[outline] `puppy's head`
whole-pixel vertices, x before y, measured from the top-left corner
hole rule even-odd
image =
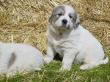
[[[49,19],[49,23],[56,29],[67,29],[65,30],[76,29],[78,27],[80,20],[79,22],[79,17],[75,10],[71,7],[73,6],[64,5],[60,5],[54,8],[52,13]]]

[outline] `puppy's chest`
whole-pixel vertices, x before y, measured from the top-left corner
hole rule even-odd
[[[64,47],[61,43],[60,41],[57,41],[53,43],[53,47],[55,51],[61,55],[63,55],[64,51]]]
[[[68,50],[73,48],[74,42],[74,41],[69,39],[65,39],[57,40],[53,39],[51,42],[55,51],[61,55],[63,55],[65,50]]]

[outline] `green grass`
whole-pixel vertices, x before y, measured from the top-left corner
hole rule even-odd
[[[15,76],[11,77],[7,77],[3,76],[0,77],[0,82],[110,82],[110,61],[109,63],[105,65],[101,65],[93,69],[85,71],[81,71],[79,68],[79,65],[74,65],[72,66],[72,70],[68,72],[68,71],[63,72],[59,72],[59,70],[61,66],[61,62],[55,61],[49,64],[44,66],[41,71],[37,71],[26,74],[19,74]],[[110,51],[106,50],[106,53],[109,57],[110,59]]]

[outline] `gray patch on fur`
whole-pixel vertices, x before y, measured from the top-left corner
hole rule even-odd
[[[75,30],[79,25],[80,23],[79,15],[75,12],[73,15],[72,21],[74,26],[73,26]]]
[[[13,65],[15,60],[16,60],[16,54],[13,52],[11,55],[11,57],[8,64],[8,68],[9,68]]]
[[[52,12],[52,14],[49,19],[49,21],[52,25],[52,22],[55,23],[57,19],[58,21],[59,17],[56,15],[61,14],[65,14],[65,10],[64,6],[57,6],[59,7],[55,7]]]

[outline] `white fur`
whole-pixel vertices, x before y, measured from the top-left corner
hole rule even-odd
[[[48,49],[47,54],[44,59],[45,62],[48,63],[52,61],[54,57],[55,53],[56,52],[63,56],[62,66],[60,70],[70,70],[72,65],[72,63],[81,63],[83,62],[84,64],[80,66],[80,69],[83,70],[90,69],[98,65],[102,64],[106,64],[108,62],[108,58],[104,59],[105,54],[104,53],[102,46],[98,40],[87,30],[80,25],[75,29],[69,30],[65,30],[61,32],[63,32],[62,35],[60,35],[58,34],[60,30],[57,29],[50,24],[48,30],[47,34],[48,38]],[[61,22],[63,18],[65,18],[69,21],[68,23],[72,29],[73,24],[72,26],[72,24],[70,18],[68,18],[68,14],[72,12],[75,12],[73,8],[70,6],[64,6],[65,8],[66,13],[60,18],[55,22],[56,28],[58,23],[58,26],[62,26],[61,25],[60,21]]]
[[[40,70],[42,65],[43,65],[43,60],[42,55],[38,50],[33,47],[29,45],[23,44],[7,43],[0,43],[0,74],[4,74],[11,75],[15,74],[17,72],[21,73],[22,72],[27,72],[36,70]],[[16,57],[14,61],[13,62],[13,63],[8,69],[8,65],[11,57],[14,52],[15,57]]]

